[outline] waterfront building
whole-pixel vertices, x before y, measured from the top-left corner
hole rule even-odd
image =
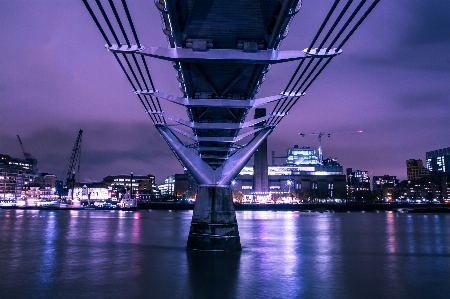
[[[265,202],[288,201],[298,200],[306,202],[322,199],[342,199],[346,198],[346,178],[343,172],[343,168],[339,164],[336,159],[329,158],[324,160],[323,164],[319,164],[319,159],[315,148],[305,147],[299,148],[297,145],[292,148],[288,149],[285,164],[283,165],[271,165],[267,167],[268,179],[268,191],[258,191],[254,189],[254,165],[246,165],[232,183],[232,189],[243,194],[245,199],[250,201]]]
[[[93,201],[91,202],[100,201],[105,201],[109,199],[111,193],[112,187],[104,183],[94,182],[92,183],[75,183],[74,192],[74,200],[83,201]]]
[[[417,202],[430,201],[447,202],[450,198],[450,174],[445,173],[436,171],[437,172],[430,172],[428,177],[424,177],[416,180],[406,180],[399,183],[397,187],[399,196],[398,197],[399,201]]]
[[[368,175],[368,171],[355,170],[354,172],[352,168],[346,168],[347,182],[347,195],[349,199],[356,200],[364,200],[364,195],[371,198],[370,189],[370,178]]]
[[[113,199],[120,200],[130,189],[132,183],[133,197],[139,200],[149,200],[153,197],[157,195],[155,182],[155,178],[152,174],[146,175],[134,175],[131,174],[127,175],[110,175],[104,178],[102,182],[111,187],[111,191],[110,198],[115,198]]]
[[[57,179],[56,175],[47,173],[40,173],[39,176],[39,182],[41,187],[48,187],[55,188]]]
[[[384,175],[382,176],[374,176],[372,179],[372,190],[377,198],[380,199],[387,201],[391,201],[394,199],[395,193],[397,189],[398,181],[396,176]]]
[[[0,197],[4,200],[14,200],[20,197],[22,192],[22,188],[33,183],[38,177],[37,173],[34,172],[34,167],[32,163],[28,160],[24,159],[14,158],[8,155],[0,154]]]
[[[411,181],[412,180],[420,180],[421,178],[428,177],[429,175],[429,170],[423,166],[423,164],[422,160],[418,159],[418,160],[414,159],[410,159],[406,161],[407,173],[407,179]]]
[[[442,172],[446,173],[450,173],[450,147],[446,147],[448,148],[444,148],[427,152],[426,151],[426,155],[427,169],[430,171]]]
[[[166,197],[174,196],[175,182],[175,175],[169,175],[165,180],[164,184],[162,184],[158,185],[158,189],[160,190],[161,194],[161,196]]]

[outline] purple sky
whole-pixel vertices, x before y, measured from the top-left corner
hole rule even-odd
[[[81,172],[81,181],[98,181],[108,175],[126,174],[132,171],[138,175],[153,174],[159,184],[169,175],[182,172],[182,168],[152,124],[112,55],[104,49],[104,41],[81,1],[69,0],[18,0],[12,1],[0,0],[0,153],[18,157],[23,157],[16,135],[20,135],[26,150],[38,159],[39,171],[53,173],[60,177],[71,154],[79,129],[83,129]],[[450,33],[450,0],[382,0],[343,49],[343,54],[333,60],[291,112],[268,139],[269,161],[271,151],[276,151],[276,156],[284,156],[288,148],[294,145],[315,147],[319,144],[315,136],[299,137],[298,132],[348,132],[363,130],[363,134],[335,134],[322,140],[324,156],[336,158],[343,167],[370,171],[371,175],[395,175],[400,179],[406,179],[405,161],[412,158],[425,160],[425,152],[450,146]],[[288,36],[281,45],[282,50],[303,49],[307,47],[331,5],[332,0],[304,0],[302,9],[294,19]],[[133,18],[138,22],[138,34],[144,37],[143,44],[149,46],[167,46],[159,15],[152,1],[128,1]],[[283,89],[296,67],[296,62],[272,67],[257,97],[275,95]],[[151,71],[157,88],[162,92],[181,96],[175,72],[170,63],[152,60]],[[182,107],[174,113],[187,118]],[[139,28],[148,28],[149,32],[141,32]],[[139,27],[141,20],[148,22]]]

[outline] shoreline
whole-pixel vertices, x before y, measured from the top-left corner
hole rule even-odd
[[[441,203],[437,204],[433,203],[417,204],[391,203],[347,203],[343,204],[327,203],[318,203],[314,204],[308,203],[303,204],[235,204],[234,206],[236,211],[289,211],[312,212],[374,212],[387,211],[403,213],[450,213],[450,205]],[[196,204],[184,203],[150,202],[152,203],[139,203],[138,208],[133,210],[193,210]],[[130,209],[112,208],[95,208],[73,207],[31,207],[9,206],[1,206],[0,209],[39,210],[90,210],[119,211],[130,211]]]

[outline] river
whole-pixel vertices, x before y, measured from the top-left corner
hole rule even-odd
[[[167,211],[143,210],[131,212],[119,211],[76,210],[58,211],[2,209],[0,215],[0,298],[450,298],[450,214],[374,212],[329,213],[277,211],[238,211],[237,215],[243,251],[238,253],[213,253],[185,251],[192,211]]]

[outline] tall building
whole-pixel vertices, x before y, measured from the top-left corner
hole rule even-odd
[[[427,168],[430,171],[435,171],[439,172],[450,173],[450,147],[446,148],[444,148],[432,151],[426,152],[426,156]]]
[[[38,175],[35,171],[34,165],[28,160],[24,159],[13,158],[8,155],[0,154],[0,198],[6,200],[13,200],[21,196],[21,192],[24,187],[32,184],[38,177]]]
[[[407,179],[411,181],[412,180],[418,180],[422,178],[430,176],[429,175],[429,170],[423,166],[423,164],[422,160],[418,159],[418,160],[414,159],[410,159],[406,161],[407,173]]]
[[[256,151],[253,156],[254,160],[254,170],[253,189],[255,192],[264,193],[269,191],[268,165],[267,156],[267,139],[265,139],[260,145]],[[262,118],[266,116],[266,108],[255,108],[255,114],[254,119]],[[262,122],[254,126],[257,128],[262,127],[266,122]]]
[[[348,198],[351,199],[356,199],[355,195],[356,195],[357,192],[361,193],[361,191],[365,192],[369,191],[370,193],[370,178],[367,171],[355,170],[354,172],[352,168],[348,168],[346,169],[347,179],[347,190]]]

